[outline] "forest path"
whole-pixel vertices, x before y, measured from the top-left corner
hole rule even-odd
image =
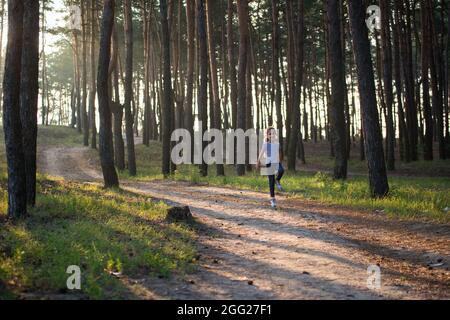
[[[185,275],[175,275],[169,279],[143,278],[122,278],[135,298],[204,299],[395,299],[450,298],[450,271],[450,226],[416,222],[405,222],[390,220],[381,213],[366,213],[309,201],[293,199],[284,195],[278,196],[279,210],[270,209],[267,194],[258,192],[237,190],[231,188],[196,185],[185,182],[164,181],[144,182],[121,181],[121,187],[132,192],[142,193],[173,205],[189,206],[199,226],[197,272]],[[90,159],[88,149],[82,148],[51,148],[41,151],[39,164],[40,172],[62,177],[71,180],[102,183],[97,159]],[[367,289],[367,266],[377,264],[381,267],[381,288],[377,290]]]

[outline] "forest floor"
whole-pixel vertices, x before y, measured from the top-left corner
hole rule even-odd
[[[434,221],[404,221],[389,218],[382,212],[367,212],[311,200],[294,198],[284,194],[278,197],[279,207],[276,211],[270,208],[266,193],[183,181],[169,180],[135,181],[123,178],[120,185],[124,190],[135,193],[176,206],[189,206],[195,219],[195,229],[198,234],[196,245],[197,253],[193,260],[197,271],[183,274],[175,274],[167,279],[131,274],[124,275],[121,280],[135,298],[153,299],[383,299],[431,299],[450,298],[450,225]],[[97,156],[86,148],[51,146],[42,150],[39,163],[40,172],[70,180],[86,183],[102,183]],[[368,265],[378,265],[381,269],[381,288],[371,290],[367,288]]]

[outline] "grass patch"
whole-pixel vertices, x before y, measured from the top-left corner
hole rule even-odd
[[[39,126],[38,131],[38,149],[40,146],[51,147],[60,147],[83,146],[83,136],[77,132],[77,129],[60,126]],[[3,136],[3,129],[1,133]]]
[[[173,273],[182,273],[191,271],[194,267],[191,261],[195,255],[194,230],[188,226],[180,224],[166,223],[164,219],[167,207],[164,203],[156,203],[141,195],[119,190],[105,190],[98,186],[52,180],[39,179],[37,207],[31,210],[29,218],[13,223],[4,221],[0,233],[0,298],[12,298],[21,292],[64,293],[71,294],[66,288],[66,281],[69,276],[65,271],[70,264],[80,266],[82,274],[81,292],[75,292],[91,299],[109,298],[107,299],[135,298],[121,280],[111,275],[110,272],[119,272],[126,276],[152,276],[167,277]],[[0,201],[1,212],[5,212],[7,197],[5,189],[6,182],[3,176],[0,181]]]
[[[440,160],[438,156],[438,145],[434,144],[434,159],[432,162],[423,160],[423,145],[418,145],[418,151],[419,161],[416,161],[407,163],[399,160],[400,158],[399,149],[396,150],[396,170],[388,174],[395,175],[429,177],[441,177],[445,176],[450,177],[450,160]],[[330,146],[328,142],[322,141],[317,142],[319,143],[307,142],[304,143],[307,164],[302,166],[309,171],[331,171],[334,166],[334,158],[330,156]],[[360,160],[359,147],[356,143],[353,143],[351,149],[348,165],[349,172],[357,175],[367,173],[367,162]]]

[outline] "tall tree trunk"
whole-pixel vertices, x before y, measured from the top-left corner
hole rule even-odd
[[[449,128],[449,120],[450,98],[450,40],[450,4],[446,5],[447,11],[447,31],[445,43],[444,60],[444,80],[445,78],[444,85],[444,116],[445,126],[444,130],[445,134],[445,141],[447,145],[450,143]],[[442,0],[442,6],[444,6],[444,0]]]
[[[122,128],[124,106],[120,103],[119,82],[119,72],[122,73],[119,69],[119,51],[118,36],[116,26],[113,26],[112,55],[110,59],[109,74],[109,79],[108,84],[111,101],[110,102],[110,107],[113,117],[113,132],[114,156],[115,164],[118,170],[123,171],[125,168],[125,149]],[[112,98],[112,90],[114,87],[114,101]]]
[[[272,16],[272,79],[273,83],[272,90],[272,96],[274,97],[275,103],[276,116],[277,120],[276,119],[277,128],[280,133],[280,143],[282,144],[283,121],[282,117],[281,106],[282,99],[281,84],[280,74],[279,59],[280,46],[279,41],[278,11],[278,5],[276,0],[271,0]]]
[[[126,50],[125,85],[125,98],[124,107],[125,111],[126,131],[127,146],[128,166],[129,173],[132,177],[136,175],[136,171],[135,148],[134,144],[133,121],[133,116],[131,110],[131,103],[133,96],[133,38],[132,15],[131,0],[125,0],[125,46]]]
[[[232,127],[236,129],[237,121],[237,91],[236,72],[235,49],[234,43],[233,20],[233,10],[234,6],[233,4],[233,0],[228,0],[227,13],[227,44],[229,67],[230,89],[231,112],[232,116]]]
[[[81,4],[82,26],[82,82],[82,86],[83,94],[82,92],[81,113],[81,118],[83,130],[83,140],[84,146],[89,146],[89,124],[87,110],[87,100],[88,96],[87,89],[87,33],[86,26],[87,4],[85,0]]]
[[[231,114],[229,110],[229,87],[228,83],[229,77],[229,65],[227,57],[228,48],[227,44],[226,33],[226,18],[225,14],[221,20],[221,44],[223,48],[220,53],[221,61],[221,67],[222,71],[221,76],[221,83],[222,97],[224,108],[223,107],[224,117],[224,129],[231,129]],[[225,9],[223,1],[220,7],[223,12]]]
[[[248,0],[238,0],[237,2],[239,26],[240,39],[239,44],[239,53],[238,76],[238,92],[237,115],[236,128],[245,130],[246,124],[246,73],[247,69],[248,47],[249,37],[248,18]],[[245,164],[237,164],[236,169],[237,175],[241,176],[245,175]]]
[[[47,109],[45,101],[46,93],[46,86],[47,82],[46,75],[46,54],[45,50],[46,42],[46,38],[45,36],[47,32],[46,29],[46,16],[45,18],[46,4],[47,0],[42,0],[42,23],[41,32],[42,60],[42,65],[41,78],[42,86],[41,93],[42,91],[41,100],[41,117],[42,125],[46,125],[46,119]],[[76,117],[74,112],[72,117],[72,121],[71,125],[74,129],[76,122]],[[75,104],[76,100],[74,98],[74,102],[73,106],[75,112]],[[75,93],[74,95],[73,97],[75,97]],[[74,64],[75,67],[75,61]],[[74,83],[75,85],[75,80]]]
[[[198,44],[198,55],[199,71],[200,81],[198,89],[198,107],[199,121],[201,121],[200,133],[202,138],[207,128],[208,116],[207,83],[207,71],[208,61],[207,42],[204,0],[196,0],[197,6],[197,22]],[[200,166],[200,174],[203,176],[207,176],[208,172],[208,167],[202,156],[202,162]],[[203,155],[206,145],[202,140],[201,145],[201,154]]]
[[[418,134],[417,107],[415,103],[413,66],[412,57],[411,22],[410,4],[409,1],[403,0],[399,1],[395,1],[396,10],[399,10],[400,18],[400,28],[403,32],[400,33],[400,53],[402,61],[403,71],[403,76],[405,83],[405,99],[406,103],[405,107],[407,132],[409,145],[409,150],[407,150],[407,158],[415,162],[418,158],[417,154]],[[406,24],[403,20],[406,15]]]
[[[3,125],[5,140],[8,176],[8,216],[12,218],[18,218],[27,215],[26,177],[25,158],[23,150],[23,145],[22,126],[20,114],[21,61],[23,41],[23,27],[24,5],[22,0],[8,0],[8,40],[6,49],[4,79],[3,82],[4,93],[3,100]]]
[[[6,0],[1,0],[1,4],[0,23],[0,48],[3,48],[3,44],[4,26],[5,8],[5,4]],[[0,82],[1,87],[0,90],[0,101],[4,100],[3,99],[3,85],[1,80]],[[0,64],[3,60],[3,50],[0,50]]]
[[[208,40],[209,62],[212,92],[212,96],[214,108],[214,120],[213,124],[215,129],[222,130],[221,122],[222,120],[219,92],[219,86],[217,72],[217,64],[215,48],[214,33],[213,31],[214,27],[212,21],[212,0],[207,0],[206,3],[207,36]],[[217,176],[224,176],[224,168],[223,164],[216,164]]]
[[[349,15],[350,19],[353,43],[353,48],[357,69],[359,89],[363,122],[365,145],[365,152],[368,162],[370,191],[373,197],[383,197],[388,194],[389,189],[384,158],[383,143],[380,126],[378,118],[378,114],[375,90],[375,85],[373,68],[370,49],[370,43],[368,37],[368,30],[365,23],[365,8],[362,0],[355,0],[348,3]]]
[[[390,20],[389,16],[391,13],[389,0],[380,0],[381,18],[381,24],[382,28],[381,32],[383,67],[383,74],[384,96],[387,114],[386,120],[387,158],[387,170],[395,170],[395,134],[393,120],[393,95],[392,72],[392,49],[390,31]]]
[[[74,81],[73,79],[71,86],[71,101],[70,99],[71,106],[70,104],[71,110],[71,119],[70,126],[71,128],[75,128],[76,118],[76,104],[75,85]],[[45,121],[45,116],[41,119],[44,121]],[[44,125],[44,122],[41,124]],[[45,107],[45,105],[42,106]]]
[[[402,94],[403,90],[403,85],[401,71],[400,39],[401,35],[400,28],[401,28],[400,21],[400,16],[398,11],[396,7],[395,14],[395,25],[393,26],[394,44],[394,74],[396,91],[399,131],[400,157],[401,161],[410,161],[409,150],[410,150],[409,143],[409,137],[407,133],[407,130],[403,105],[403,98]]]
[[[95,102],[96,92],[96,73],[95,75],[96,65],[95,61],[96,43],[96,0],[91,0],[91,24],[90,63],[91,70],[90,81],[89,104],[89,113],[90,119],[89,119],[91,135],[91,148],[96,149],[97,145],[96,139],[97,141],[96,114]]]
[[[245,130],[251,129],[254,127],[253,124],[252,106],[253,102],[252,84],[251,63],[252,65],[250,52],[251,44],[251,37],[249,37],[249,47],[247,59],[246,78],[246,84],[245,82],[246,90],[246,97],[245,120]],[[245,161],[246,169],[249,173],[252,169],[250,162],[250,139],[246,137],[245,146]]]
[[[139,135],[138,127],[139,123],[140,103],[140,93],[141,77],[140,70],[137,71],[137,76],[134,85],[134,92],[136,92],[136,96],[132,101],[132,107],[133,127],[133,132],[136,137],[140,136]]]
[[[296,167],[296,162],[297,146],[299,142],[302,143],[302,139],[299,139],[299,133],[301,129],[300,118],[300,111],[301,91],[303,78],[304,48],[304,12],[303,1],[298,1],[298,7],[299,5],[298,13],[297,32],[293,32],[296,34],[295,49],[296,53],[295,74],[295,83],[294,92],[292,100],[292,108],[291,112],[292,116],[291,125],[291,134],[288,141],[289,145],[288,160],[288,169],[295,171]]]
[[[192,138],[193,136],[193,127],[194,123],[193,114],[193,100],[194,78],[195,50],[195,0],[187,0],[186,7],[187,35],[187,60],[188,68],[187,73],[186,94],[184,110],[184,125],[189,132]]]
[[[162,44],[163,86],[163,98],[162,111],[161,128],[163,148],[162,163],[162,172],[165,177],[169,175],[171,170],[171,135],[172,123],[173,107],[171,77],[170,48],[170,38],[167,8],[167,0],[161,0],[160,3]]]
[[[37,116],[38,96],[39,86],[38,88],[39,65],[39,2],[32,0],[24,0],[24,7],[23,28],[28,31],[23,33],[22,63],[20,101],[20,113],[21,117],[26,174],[26,187],[27,203],[32,206],[35,206],[36,194],[36,157],[37,135]]]
[[[143,144],[149,147],[149,141],[151,137],[150,122],[150,58],[151,60],[149,45],[150,47],[149,32],[149,25],[147,7],[147,3],[145,0],[141,0],[141,8],[143,24],[143,30],[144,62],[144,104],[143,127]]]
[[[329,36],[330,64],[331,87],[330,118],[331,131],[335,155],[334,179],[347,179],[347,142],[345,116],[345,101],[346,89],[344,85],[345,81],[344,60],[342,48],[341,24],[341,20],[339,0],[328,0],[327,10],[329,25]]]
[[[79,37],[78,30],[73,30],[74,44],[75,68],[75,73],[74,78],[75,76],[76,100],[76,121],[77,131],[82,134],[82,118],[81,83],[80,52]],[[47,85],[47,118],[49,111],[49,103],[48,82]],[[45,122],[48,123],[48,118]]]
[[[97,87],[100,119],[99,146],[101,165],[104,178],[104,184],[106,188],[115,187],[119,186],[118,176],[114,166],[113,147],[111,124],[111,118],[110,99],[108,87],[109,75],[109,69],[111,50],[111,39],[114,23],[114,16],[115,0],[104,0],[103,15],[102,19],[98,68]]]
[[[427,0],[427,10],[431,43],[429,44],[431,52],[430,62],[432,96],[433,110],[435,115],[436,127],[436,136],[438,143],[439,158],[443,161],[446,157],[444,127],[443,116],[443,80],[441,46],[438,38],[434,20],[435,20],[433,8],[433,4],[431,0]]]
[[[430,102],[429,85],[429,81],[430,45],[431,42],[429,37],[430,33],[428,17],[427,0],[421,0],[421,9],[422,31],[421,65],[422,71],[422,88],[423,110],[426,128],[425,132],[424,147],[424,159],[429,161],[433,160],[433,122]]]
[[[297,64],[295,60],[296,58],[296,40],[294,24],[294,14],[293,1],[287,1],[285,8],[285,20],[287,32],[287,42],[286,46],[287,64],[287,77],[283,76],[283,80],[286,84],[284,85],[286,102],[286,108],[285,115],[289,115],[294,114],[293,108],[295,97],[295,86],[296,70]],[[291,139],[292,117],[285,117],[286,139],[282,141],[283,150],[287,155],[289,152],[289,143]],[[283,59],[281,59],[280,66],[283,71]]]

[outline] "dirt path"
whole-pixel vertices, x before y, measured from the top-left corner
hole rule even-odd
[[[278,198],[280,208],[276,212],[269,207],[267,194],[169,181],[148,182],[122,182],[123,188],[163,200],[172,205],[188,205],[200,226],[198,266],[198,271],[193,274],[182,276],[173,276],[170,280],[149,278],[123,279],[135,295],[142,298],[203,299],[395,299],[450,298],[450,270],[450,227],[432,224],[403,222],[389,220],[381,214],[363,213],[309,201],[297,200],[282,196]],[[89,159],[86,148],[54,148],[41,152],[40,171],[68,179],[97,182],[101,177],[93,159]],[[371,291],[367,287],[367,266],[379,264],[381,271],[381,289]]]

